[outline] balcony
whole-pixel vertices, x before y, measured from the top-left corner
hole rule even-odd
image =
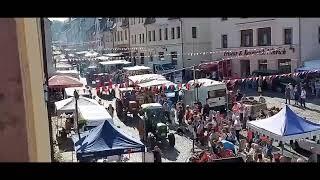
[[[156,18],[146,18],[145,23],[143,24],[147,25],[148,24],[152,24],[156,22]]]

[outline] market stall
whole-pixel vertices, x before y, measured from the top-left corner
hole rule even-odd
[[[151,73],[151,69],[150,67],[142,66],[133,66],[129,67],[125,67],[123,68],[126,73],[130,76],[134,75],[138,75],[147,74]]]
[[[81,134],[80,141],[78,135],[71,136],[74,143],[77,159],[80,161],[88,161],[93,159],[95,160],[107,158],[111,156],[118,155],[133,153],[141,152],[145,152],[145,145],[140,141],[134,138],[129,136],[118,128],[113,125],[108,121],[103,121],[105,122],[94,128]]]
[[[63,113],[73,113],[75,110],[75,99],[74,97],[70,97],[70,98],[55,102],[56,110],[57,114],[59,115]],[[93,99],[85,98],[87,97],[80,96],[78,100],[78,105],[81,106],[87,106],[91,105],[95,106],[99,105],[97,101]]]
[[[248,129],[260,135],[267,136],[271,139],[273,139],[284,142],[288,142],[291,140],[296,140],[308,138],[311,139],[315,136],[320,135],[320,124],[317,124],[299,116],[295,113],[286,105],[280,112],[273,116],[265,119],[248,122]]]
[[[98,105],[93,105],[95,106],[89,105],[79,105],[78,108],[79,116],[79,120],[80,124],[85,124],[81,129],[85,130],[87,129],[91,129],[98,126],[102,124],[106,121],[108,121],[113,124],[113,120],[111,116],[105,108],[104,106]]]

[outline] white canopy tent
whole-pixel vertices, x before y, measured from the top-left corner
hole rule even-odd
[[[55,102],[56,110],[57,114],[69,113],[73,113],[75,110],[75,98],[73,97],[72,97],[59,101]],[[80,96],[78,100],[78,105],[95,106],[99,105],[97,101],[92,99],[87,98],[82,96]]]
[[[273,139],[284,142],[288,142],[291,140],[295,140],[307,138],[311,138],[314,136],[320,135],[320,125],[307,120],[301,117],[296,114],[286,105],[280,112],[273,116],[265,119],[248,122],[248,128],[252,131],[263,135],[268,136]]]
[[[151,68],[146,66],[133,66],[131,67],[124,67],[123,69],[128,71],[132,71],[147,70],[151,70]]]
[[[103,121],[108,121],[112,123],[110,124],[114,124],[111,116],[105,108],[104,106],[98,105],[93,105],[95,106],[89,105],[80,105],[78,106],[79,114],[79,120],[85,120],[86,122],[86,126],[93,127],[95,127],[103,123],[105,122]]]
[[[129,76],[128,78],[131,82],[139,84],[152,81],[153,80],[160,80],[164,81],[167,79],[163,76],[158,74],[145,74],[141,75]]]
[[[169,86],[170,85],[176,85],[172,82],[167,80],[159,79],[161,80],[153,80],[148,82],[137,84],[137,86],[142,87],[149,87],[163,85]]]
[[[74,95],[74,90],[78,90],[77,91],[80,96],[86,96],[90,95],[89,90],[85,87],[73,87],[69,88],[65,88],[65,93],[66,97],[73,97]]]
[[[100,62],[100,64],[105,65],[118,65],[123,64],[124,65],[131,64],[131,62],[124,60],[115,60],[113,61],[108,61]]]

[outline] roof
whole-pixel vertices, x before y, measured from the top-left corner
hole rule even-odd
[[[84,87],[72,87],[70,88],[65,88],[65,91],[67,96],[72,96],[73,98],[74,94],[73,95],[75,89],[76,90],[77,90],[79,95],[89,95],[89,90]]]
[[[250,129],[280,141],[286,141],[300,139],[314,136],[320,134],[320,125],[307,120],[299,116],[295,113],[286,105],[282,110],[275,115],[271,117],[265,119],[253,121],[248,122],[248,127]]]
[[[148,82],[154,80],[165,80],[167,79],[163,76],[158,74],[145,74],[141,75],[129,76],[128,79],[135,83],[139,83]]]
[[[63,75],[54,75],[49,79],[49,83],[48,83],[50,88],[60,88],[77,87],[81,87],[84,85],[77,79],[69,76]]]
[[[79,118],[80,116],[82,120],[83,119],[87,121],[87,126],[97,126],[101,124],[105,121],[108,121],[113,122],[111,115],[108,112],[103,105],[93,105],[95,106],[89,105],[80,105],[78,106],[79,112]]]
[[[109,57],[118,57],[124,55],[121,53],[110,53],[108,54],[102,54]]]
[[[141,107],[143,109],[153,109],[154,107],[154,109],[158,108],[162,108],[162,105],[158,103],[149,103],[147,104],[142,104]]]
[[[139,152],[145,152],[145,145],[140,141],[126,134],[125,132],[111,124],[110,122],[106,121],[97,127],[92,129],[93,130],[88,131],[81,135],[81,139],[79,140],[77,135],[71,136],[74,143],[77,156],[77,159],[88,158],[92,158],[96,159],[107,158],[108,156],[125,154]]]
[[[75,108],[75,98],[73,97],[72,97],[59,101],[55,102],[56,109],[59,114],[66,112],[74,112]],[[78,105],[95,105],[93,106],[99,105],[97,101],[93,99],[85,98],[87,97],[80,96],[78,100]]]
[[[141,87],[149,87],[153,86],[164,85],[168,86],[171,85],[176,85],[172,82],[164,79],[159,79],[161,80],[152,80],[148,82],[136,84]]]
[[[151,68],[146,66],[132,66],[130,67],[124,67],[123,69],[128,71],[132,71],[145,70],[151,70]]]
[[[92,51],[88,52],[83,56],[88,57],[95,57],[99,55],[99,53]]]
[[[78,74],[80,73],[76,70],[57,70],[56,73],[59,74]]]
[[[85,54],[89,52],[87,51],[79,51],[81,52],[76,52],[76,54],[80,55],[81,54]]]
[[[196,82],[200,83],[201,84],[203,85],[201,86],[205,86],[220,85],[225,85],[225,83],[218,81],[213,80],[204,78],[200,78],[202,79],[196,79]],[[194,83],[194,80],[192,80],[187,83],[191,84],[192,87]]]
[[[100,62],[100,64],[105,65],[110,65],[125,64],[131,64],[131,62],[124,60],[116,60],[112,61],[108,61]]]
[[[95,59],[104,60],[109,60],[111,58],[109,57],[104,56],[100,56]]]

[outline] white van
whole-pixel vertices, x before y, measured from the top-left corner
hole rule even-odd
[[[195,85],[194,80],[189,81],[190,86],[190,90],[184,89],[184,103],[187,105],[192,105],[195,101],[195,99],[198,99],[204,106],[207,102],[210,108],[211,109],[224,111],[226,108],[226,102],[227,104],[226,98],[227,100],[226,93],[227,89],[225,83],[222,82],[209,79],[201,78],[203,79],[196,79],[196,82],[201,85],[199,88],[195,88],[194,83]]]

